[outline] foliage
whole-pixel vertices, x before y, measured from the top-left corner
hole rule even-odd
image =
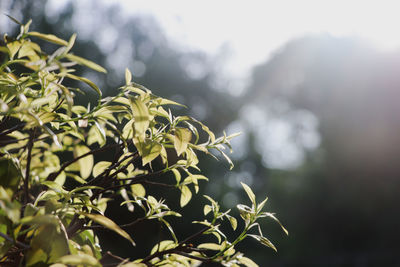
[[[148,193],[150,187],[160,186],[174,190],[179,194],[181,208],[188,204],[193,194],[199,192],[199,181],[209,179],[200,173],[197,154],[201,152],[214,156],[210,151],[217,150],[233,165],[229,158],[223,151],[235,135],[216,137],[210,129],[199,121],[189,116],[175,116],[167,106],[180,104],[154,95],[150,90],[131,81],[132,76],[128,69],[125,74],[125,84],[116,96],[103,98],[97,85],[88,79],[74,74],[73,65],[82,65],[97,71],[107,73],[105,69],[95,63],[70,53],[77,35],[66,41],[52,35],[29,31],[30,22],[21,26],[21,32],[15,39],[5,35],[5,46],[0,46],[0,52],[6,57],[0,68],[0,221],[0,261],[2,265],[21,266],[65,266],[69,265],[90,266],[101,266],[107,256],[116,260],[115,266],[196,266],[203,262],[218,262],[226,266],[257,266],[253,261],[235,250],[235,245],[248,236],[275,250],[275,246],[263,235],[257,220],[263,217],[269,217],[279,222],[272,213],[262,211],[267,199],[257,204],[254,193],[247,185],[242,184],[251,202],[251,207],[241,204],[237,206],[244,224],[243,229],[233,241],[228,241],[227,235],[219,228],[222,222],[227,220],[235,231],[238,227],[238,221],[229,214],[230,210],[222,212],[217,202],[208,196],[204,196],[208,201],[204,208],[205,219],[193,222],[204,227],[183,240],[179,240],[167,218],[182,216],[167,205],[167,200]],[[96,232],[101,229],[108,229],[130,241],[135,250],[135,240],[126,230],[145,220],[156,220],[169,230],[171,239],[158,242],[146,257],[131,261],[102,251]],[[128,212],[145,214],[127,225],[119,225],[105,214],[108,202],[118,200],[117,196],[121,196]],[[74,96],[83,91],[70,85],[72,80],[85,83],[99,95],[96,105],[85,107],[74,103]],[[38,38],[58,46],[54,52],[47,54],[38,43],[32,41]],[[216,243],[200,243],[200,237],[204,235],[214,235]],[[111,161],[99,160],[101,153],[113,154]],[[257,228],[258,234],[248,233],[253,228]],[[168,180],[168,174],[173,174],[175,181]]]

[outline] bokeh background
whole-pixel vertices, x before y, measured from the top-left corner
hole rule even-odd
[[[240,187],[240,180],[250,184],[258,197],[269,196],[268,210],[275,212],[290,233],[287,238],[276,224],[267,220],[262,225],[264,232],[278,247],[278,254],[250,240],[239,247],[262,266],[400,266],[400,159],[400,37],[396,1],[219,1],[134,1],[0,0],[0,31],[11,35],[20,29],[3,14],[8,14],[23,22],[33,19],[32,29],[46,33],[52,33],[67,39],[75,32],[79,34],[73,52],[105,66],[109,72],[107,76],[88,71],[84,75],[98,83],[105,95],[113,95],[124,80],[124,68],[131,69],[136,80],[161,96],[173,99],[190,107],[186,112],[206,122],[212,130],[221,134],[224,128],[228,133],[243,132],[233,143],[235,168],[230,172],[226,163],[203,158],[202,169],[210,179],[201,193],[212,195],[227,209],[247,200]],[[105,248],[125,257],[136,257],[148,253],[149,247],[133,248],[110,233],[101,233]],[[200,195],[184,210],[193,220],[201,218],[203,199]],[[147,233],[154,234],[155,226],[145,225],[146,230],[132,234],[153,244]],[[115,207],[112,211],[117,221],[124,221],[128,211]],[[177,221],[182,237],[191,230],[192,225]],[[87,101],[91,93],[80,100]]]

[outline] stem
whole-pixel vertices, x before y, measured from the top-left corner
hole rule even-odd
[[[28,144],[28,151],[27,160],[25,177],[24,184],[25,204],[29,202],[29,185],[30,171],[30,167],[32,155],[33,141],[35,133],[35,130],[32,130],[30,134]]]
[[[61,172],[65,170],[68,166],[81,159],[89,155],[98,153],[111,148],[118,146],[120,146],[120,144],[113,144],[111,145],[106,146],[96,149],[92,150],[68,162],[64,163],[60,169],[60,170],[55,173],[50,174],[47,179],[49,181],[54,181]]]

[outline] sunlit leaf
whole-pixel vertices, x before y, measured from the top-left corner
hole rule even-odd
[[[128,68],[126,68],[125,71],[125,79],[126,85],[130,84],[132,79],[132,75]]]
[[[68,255],[64,256],[59,259],[59,262],[64,264],[73,265],[93,266],[101,266],[100,262],[97,259],[90,255],[86,254],[77,254],[75,255]]]
[[[240,257],[238,257],[239,262],[247,267],[258,267],[258,264],[257,264],[249,258],[242,256]]]
[[[83,179],[85,179],[89,177],[92,171],[93,166],[94,162],[93,156],[94,155],[90,154],[84,157],[79,160],[78,161],[80,168],[80,174]],[[75,153],[75,157],[78,157],[83,155],[91,151],[87,146],[81,145],[77,145],[74,149]]]
[[[88,79],[84,77],[77,76],[69,73],[68,72],[65,76],[72,79],[76,80],[81,81],[87,84],[92,88],[101,96],[102,94],[100,90],[96,84]]]
[[[82,215],[83,215],[94,221],[99,224],[111,230],[112,230],[131,242],[131,244],[135,246],[135,243],[128,233],[122,229],[114,222],[110,219],[109,218],[99,214],[94,214],[82,213]]]
[[[181,189],[180,206],[183,207],[188,204],[188,203],[192,197],[192,194],[190,190],[187,186],[183,185],[181,188]]]
[[[71,54],[66,54],[65,57],[72,61],[90,68],[99,72],[107,73],[107,70],[102,67],[99,65],[91,61],[75,55]]]
[[[133,195],[136,196],[141,197],[145,197],[146,193],[146,191],[144,187],[142,186],[144,185],[138,184],[134,184],[132,185],[131,186],[131,190]]]
[[[68,46],[68,42],[52,34],[44,34],[37,32],[28,32],[28,35],[40,38],[41,39],[46,40],[46,41],[61,45],[66,46]]]
[[[105,161],[101,161],[97,163],[96,164],[93,168],[93,177],[96,177],[105,171],[111,164],[111,162]]]
[[[134,119],[133,127],[137,135],[143,135],[147,129],[149,125],[150,121],[150,116],[148,108],[142,100],[138,98],[131,98],[131,107]]]
[[[214,250],[218,251],[222,249],[222,245],[217,244],[213,243],[203,243],[199,245],[198,244],[198,248],[208,249],[210,250]]]
[[[255,239],[261,243],[262,244],[271,248],[276,251],[278,250],[276,248],[266,237],[250,234],[247,235]]]
[[[185,152],[190,141],[191,141],[192,135],[191,131],[185,128],[175,128],[174,141],[174,146],[179,157],[183,152]]]
[[[255,207],[256,203],[255,195],[249,186],[242,182],[241,183],[241,184],[247,194],[249,198]]]

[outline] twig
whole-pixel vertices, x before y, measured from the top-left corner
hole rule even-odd
[[[23,123],[16,125],[10,128],[9,129],[4,131],[0,133],[0,136],[6,135],[12,132],[23,128],[26,124],[27,123]]]
[[[33,141],[36,129],[30,132],[29,140],[27,145],[28,147],[28,151],[27,160],[25,177],[24,184],[25,204],[29,202],[29,185],[30,167],[32,155]]]
[[[89,155],[98,153],[111,148],[122,145],[120,144],[114,144],[106,146],[96,149],[92,150],[68,162],[64,163],[60,169],[56,172],[49,175],[47,179],[49,181],[54,181],[61,172],[65,170],[68,166],[81,159]]]
[[[30,246],[23,243],[19,241],[15,241],[9,236],[1,232],[0,231],[0,236],[7,240],[8,241],[15,244],[16,245],[23,248],[23,249],[27,249],[31,247]]]

